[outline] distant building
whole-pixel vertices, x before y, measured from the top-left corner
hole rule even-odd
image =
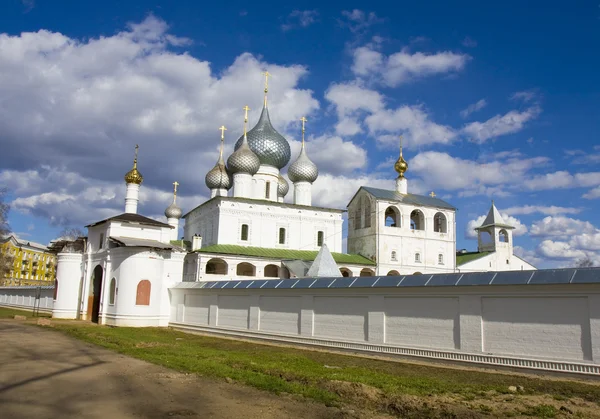
[[[0,239],[0,248],[2,252],[7,254],[13,258],[12,268],[6,277],[0,279],[2,286],[35,285],[50,285],[54,283],[56,272],[56,256],[49,252],[48,248],[41,244],[18,238],[13,234],[3,239]]]

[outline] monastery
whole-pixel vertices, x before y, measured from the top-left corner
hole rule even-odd
[[[342,250],[344,209],[313,206],[311,187],[320,174],[304,141],[306,119],[302,118],[302,143],[299,155],[289,164],[292,158],[289,143],[271,124],[267,102],[268,83],[265,83],[264,103],[258,123],[247,131],[249,107],[245,107],[244,134],[237,140],[233,153],[225,160],[223,153],[226,127],[221,127],[221,146],[218,161],[206,175],[205,180],[211,198],[185,213],[177,204],[177,182],[174,183],[173,201],[165,211],[165,223],[138,214],[139,190],[144,178],[138,169],[137,147],[132,169],[126,174],[125,213],[87,225],[88,236],[73,242],[56,242],[53,247],[59,251],[53,316],[57,318],[82,318],[109,325],[142,326],[167,326],[176,309],[170,298],[170,290],[183,282],[252,280],[268,278],[371,277],[442,273],[524,270],[535,270],[533,266],[513,254],[512,227],[506,223],[493,203],[483,224],[478,229],[478,252],[456,252],[456,208],[433,194],[425,196],[410,193],[406,176],[408,165],[402,154],[402,146],[394,167],[397,173],[395,190],[384,190],[366,186],[360,187],[348,204],[347,253]],[[178,236],[180,219],[184,220],[182,240]],[[280,171],[287,167],[287,180]]]

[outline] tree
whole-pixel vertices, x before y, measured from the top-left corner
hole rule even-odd
[[[80,237],[85,237],[86,235],[80,228],[74,227],[66,227],[59,233],[59,238],[64,240],[73,241]]]
[[[594,261],[592,261],[592,259],[586,256],[585,258],[580,259],[576,262],[575,267],[581,268],[585,268],[594,267],[595,265]]]
[[[4,238],[11,233],[10,227],[8,223],[8,214],[11,206],[5,202],[6,189],[0,189],[0,238]],[[13,264],[13,256],[9,252],[9,247],[0,247],[0,282],[4,284],[8,277]]]

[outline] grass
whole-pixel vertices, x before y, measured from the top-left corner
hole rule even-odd
[[[33,317],[33,310],[21,310],[3,307],[0,307],[0,319],[14,318],[15,315],[23,315],[29,318]],[[48,313],[42,313],[41,311],[37,317],[49,317],[52,316]]]
[[[427,402],[444,399],[454,406],[473,406],[470,412],[477,411],[483,415],[499,415],[495,408],[506,403],[507,397],[514,406],[514,411],[525,415],[541,417],[554,417],[559,411],[551,405],[577,397],[598,405],[600,398],[600,385],[571,381],[552,380],[530,376],[522,376],[388,361],[310,350],[272,346],[249,342],[183,333],[168,328],[130,328],[90,327],[89,323],[53,321],[53,328],[79,339],[127,355],[179,371],[217,379],[228,379],[277,394],[284,393],[299,395],[330,405],[351,404],[408,417],[428,417],[409,415],[395,404],[401,399],[421,400],[412,407],[418,409]],[[547,398],[526,410],[519,409],[520,398],[543,396]],[[0,319],[23,313],[0,308]],[[510,394],[508,386],[524,386],[524,393]],[[503,410],[507,417],[510,412]],[[495,407],[487,407],[491,402]]]

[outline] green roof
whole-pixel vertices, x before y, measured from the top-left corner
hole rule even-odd
[[[456,265],[459,266],[472,261],[476,260],[489,254],[493,252],[468,252],[466,253],[458,253],[456,256]]]
[[[251,256],[287,260],[298,260],[313,261],[316,257],[319,251],[296,250],[269,248],[249,247],[236,245],[216,244],[199,249],[197,252],[202,253],[210,253]],[[337,263],[344,264],[372,265],[376,263],[361,255],[355,254],[349,254],[337,253],[331,252],[332,256]]]

